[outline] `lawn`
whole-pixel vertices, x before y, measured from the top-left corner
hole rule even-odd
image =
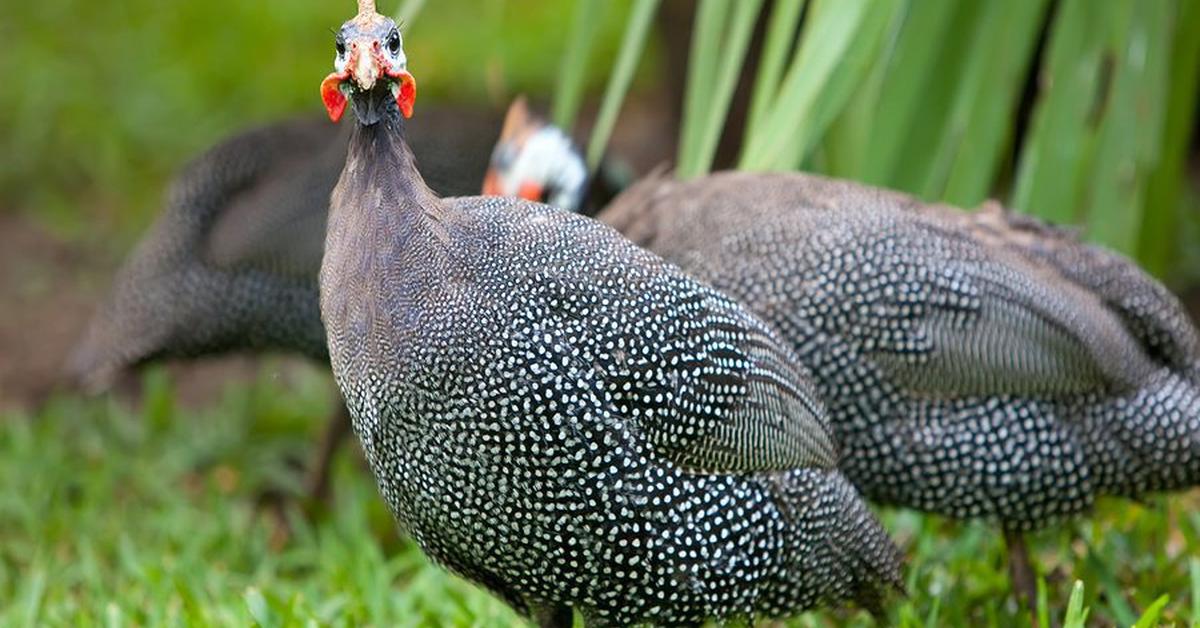
[[[56,397],[35,415],[14,413],[4,417],[0,438],[0,484],[10,488],[0,500],[0,625],[480,625],[508,625],[521,622],[497,599],[431,565],[396,530],[355,450],[347,447],[337,459],[333,506],[305,516],[297,505],[288,512],[295,533],[287,540],[258,499],[267,490],[299,491],[298,468],[333,403],[332,385],[320,370],[267,360],[253,382],[233,382],[211,403],[186,408],[177,403],[173,380],[164,369],[151,370],[143,378],[140,401]],[[1035,535],[1032,548],[1046,577],[1047,613],[1061,622],[1076,578],[1082,581],[1089,625],[1128,625],[1165,595],[1159,622],[1196,626],[1200,615],[1200,492],[1137,503],[1109,501],[1095,516]],[[990,527],[891,511],[882,513],[895,538],[908,551],[908,597],[895,599],[888,612],[889,625],[1018,625],[1028,621],[1009,595],[1001,541]],[[800,617],[789,626],[869,625],[866,614],[833,611]]]

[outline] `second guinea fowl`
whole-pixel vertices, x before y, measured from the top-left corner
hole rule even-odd
[[[162,215],[118,271],[114,284],[69,358],[68,369],[74,380],[91,391],[106,390],[122,372],[159,360],[195,358],[237,352],[281,351],[298,354],[323,363],[329,359],[318,307],[317,276],[323,250],[330,194],[345,162],[348,135],[318,118],[299,118],[259,127],[226,140],[192,161],[172,183]],[[482,177],[499,117],[476,111],[445,107],[430,110],[430,123],[414,134],[413,142],[434,187],[448,196],[473,192],[467,182]],[[342,413],[330,418],[327,434],[309,470],[308,491],[320,498],[326,489],[330,457],[341,433],[348,432],[348,419]]]
[[[872,606],[898,575],[898,552],[835,466],[836,451],[821,408],[785,345],[743,308],[595,222],[545,205],[497,198],[441,199],[426,186],[404,141],[404,115],[410,114],[416,93],[395,24],[360,1],[360,13],[338,31],[336,71],[322,83],[322,97],[335,120],[349,104],[357,117],[343,174],[332,197],[327,246],[321,273],[321,308],[328,335],[332,366],[382,493],[400,524],[433,559],[497,593],[514,607],[546,623],[570,625],[572,607],[596,624],[697,623],[708,617],[779,616],[849,598]]]
[[[1008,532],[1016,588],[1032,600],[1033,582],[1019,533],[1088,511],[1098,496],[1138,497],[1150,492],[1185,489],[1200,484],[1200,341],[1181,304],[1160,284],[1120,255],[1080,242],[1072,233],[991,206],[978,213],[921,203],[903,194],[805,174],[722,173],[688,182],[653,176],[635,185],[596,215],[634,241],[743,302],[789,340],[815,378],[843,448],[842,469],[869,499],[958,517],[996,519]],[[542,186],[537,169],[498,170],[494,160],[488,179],[510,181],[513,189],[536,190]],[[582,158],[568,151],[548,157],[547,164],[582,164]],[[533,129],[510,133],[527,138]]]

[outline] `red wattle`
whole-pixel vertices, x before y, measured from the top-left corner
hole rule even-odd
[[[346,97],[340,89],[341,84],[347,77],[346,73],[332,73],[323,80],[320,87],[321,98],[331,121],[336,122],[340,120],[346,108],[348,102]]]
[[[402,71],[393,73],[389,72],[389,76],[398,80],[400,87],[396,97],[396,101],[399,109],[406,119],[412,117],[416,96],[416,83],[414,77],[406,71]]]

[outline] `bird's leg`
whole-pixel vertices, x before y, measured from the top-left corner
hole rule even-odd
[[[338,409],[328,420],[319,442],[318,447],[309,464],[305,482],[306,497],[315,505],[327,505],[330,491],[329,484],[333,459],[338,448],[351,432],[351,422],[346,406],[339,401]]]
[[[351,423],[348,412],[343,404],[339,403],[338,410],[330,416],[324,428],[316,449],[305,472],[303,500],[307,501],[306,514],[311,516],[314,508],[327,505],[330,495],[330,478],[333,459],[338,448],[351,432]],[[283,547],[291,539],[292,529],[288,514],[289,497],[279,490],[268,490],[259,495],[259,505],[267,514],[272,522],[271,545],[277,548]]]
[[[1004,537],[1007,548],[1010,580],[1010,585],[1014,590],[1017,596],[1019,604],[1023,604],[1029,611],[1032,619],[1032,626],[1038,628],[1036,580],[1023,535],[1019,531],[1005,530]]]

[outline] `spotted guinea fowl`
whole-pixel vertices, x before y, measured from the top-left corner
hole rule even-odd
[[[93,393],[106,389],[124,371],[158,360],[199,357],[238,351],[287,351],[326,363],[328,354],[318,308],[317,275],[323,250],[329,196],[345,162],[348,135],[322,119],[305,117],[262,126],[227,139],[191,162],[173,182],[162,214],[119,271],[112,289],[88,325],[67,363],[71,378]],[[463,178],[483,177],[490,148],[485,138],[495,130],[499,117],[444,107],[432,112],[430,125],[414,134],[413,142],[437,190],[451,194],[469,193]],[[331,418],[322,444],[309,470],[308,491],[317,498],[325,492],[329,461],[339,434],[350,430],[344,412]]]
[[[592,220],[544,205],[502,198],[440,198],[423,182],[403,137],[416,94],[396,25],[365,0],[337,34],[335,71],[321,84],[323,100],[336,121],[349,104],[356,116],[344,171],[334,192],[320,286],[332,366],[382,494],[402,528],[437,562],[491,590],[520,611],[547,624],[570,624],[572,608],[597,624],[681,623],[748,615],[778,616],[849,598],[873,608],[898,577],[899,553],[836,466],[836,449],[819,403],[790,353],[760,321],[733,302]]]
[[[515,196],[546,203],[592,217],[632,181],[627,171],[608,157],[601,160],[595,173],[590,173],[573,140],[564,132],[531,111],[524,97],[518,97],[510,106],[506,114],[500,136],[494,147],[482,188],[483,195]]]
[[[1184,489],[1200,483],[1200,386],[1196,333],[1177,300],[1133,264],[1112,253],[1082,244],[1063,231],[992,209],[974,217],[951,208],[923,205],[904,195],[807,175],[728,174],[685,184],[658,178],[633,187],[604,212],[603,218],[640,243],[742,301],[789,339],[814,375],[844,449],[842,469],[869,499],[965,518],[997,519],[1014,547],[1014,584],[1028,597],[1033,583],[1018,533],[1088,511],[1100,495],[1136,497],[1149,492]]]
[[[803,174],[724,173],[685,183],[655,176],[636,184],[596,216],[643,246],[738,299],[788,339],[813,375],[843,449],[842,470],[869,499],[958,517],[995,519],[1007,530],[1015,588],[1030,599],[1034,582],[1019,533],[1088,511],[1098,496],[1126,496],[1188,488],[1200,483],[1200,342],[1182,306],[1164,287],[1120,255],[1080,242],[1071,232],[992,206],[975,213],[920,202],[899,193]],[[548,163],[583,163],[578,153],[553,154]],[[516,177],[518,189],[537,190],[539,181]]]

